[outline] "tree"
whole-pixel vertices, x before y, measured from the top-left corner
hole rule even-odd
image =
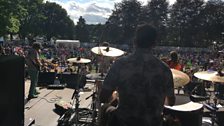
[[[74,23],[69,17],[65,9],[64,9],[59,5],[55,3],[46,2],[44,5],[43,9],[43,13],[46,18],[47,16],[47,18],[44,23],[44,27],[43,31],[47,38],[47,40],[50,40],[51,37],[54,37],[64,39],[73,39],[74,31]]]
[[[142,20],[144,21],[152,24],[155,25],[159,33],[159,35],[158,39],[159,43],[161,43],[165,42],[165,40],[167,33],[166,29],[167,29],[168,12],[168,2],[165,0],[152,0],[145,6],[144,7],[142,13]]]
[[[209,0],[206,5],[204,10],[203,21],[204,21],[203,26],[203,32],[204,38],[206,39],[205,41],[207,45],[210,45],[215,41],[219,43],[223,43],[222,33],[224,32],[224,2],[221,0]]]
[[[202,0],[192,0],[188,1],[184,0],[177,0],[175,4],[172,7],[170,15],[169,26],[169,40],[174,43],[170,43],[175,45],[182,46],[191,46],[189,47],[195,46],[196,37],[200,32],[202,22],[201,18],[202,10],[204,9],[203,4],[204,6],[204,1]]]
[[[43,11],[43,0],[29,0],[24,3],[24,7],[26,8],[27,12],[27,16],[23,17],[20,19],[21,23],[20,30],[20,34],[21,38],[24,38],[28,36],[29,35],[34,36],[39,35],[43,35],[44,31],[43,32],[44,24],[44,23],[47,18],[47,17],[44,16]]]
[[[76,28],[76,39],[80,40],[80,42],[89,42],[90,41],[89,38],[89,31],[87,30],[86,23],[85,19],[81,16],[80,17],[78,21],[75,30]]]
[[[25,16],[26,16],[27,12],[23,4],[25,0],[1,0],[0,3],[0,36],[7,34],[13,34],[18,32],[21,23],[19,19]]]
[[[107,29],[109,30],[108,34],[113,35],[117,33],[116,37],[120,37],[121,38],[117,39],[117,42],[122,43],[130,43],[130,42],[133,38],[136,27],[139,23],[140,16],[141,10],[141,3],[136,0],[124,0],[120,3],[115,4],[115,9],[112,14],[109,18],[108,21],[110,27]],[[113,38],[113,36],[110,36],[110,38]],[[113,33],[110,33],[111,32]]]

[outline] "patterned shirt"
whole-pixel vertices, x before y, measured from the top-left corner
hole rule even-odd
[[[102,90],[113,90],[117,89],[119,96],[119,105],[115,113],[121,123],[125,126],[160,126],[162,121],[161,118],[161,114],[163,110],[165,97],[168,96],[174,96],[173,79],[171,71],[167,65],[157,58],[153,56],[149,49],[142,49],[138,48],[133,54],[123,57],[117,60],[112,66],[109,72],[104,81],[103,85]]]

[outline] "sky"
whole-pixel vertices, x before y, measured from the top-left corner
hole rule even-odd
[[[97,24],[99,23],[104,24],[107,20],[107,18],[111,15],[112,11],[114,8],[114,4],[123,1],[121,0],[46,0],[44,1],[54,2],[60,5],[65,9],[67,10],[67,12],[70,17],[74,22],[76,24],[80,16],[81,16],[85,19],[87,24]],[[137,0],[140,1],[144,5],[146,4],[148,0]],[[177,0],[168,0],[171,5]]]

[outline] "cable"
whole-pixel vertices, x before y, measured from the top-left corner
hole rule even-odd
[[[62,99],[62,97],[61,96],[57,96],[54,98],[50,98],[50,100],[49,100],[44,97],[40,97],[40,99],[43,99],[49,103],[54,103]]]

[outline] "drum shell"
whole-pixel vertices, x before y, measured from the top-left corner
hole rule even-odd
[[[173,108],[164,107],[163,114],[165,115],[169,115],[175,119],[179,120],[181,125],[182,126],[201,126],[202,124],[203,111],[203,107],[202,107],[199,109],[195,109],[191,108],[193,109],[188,111],[177,110],[171,109]],[[190,101],[190,100],[189,96],[180,95],[176,95],[176,104],[173,106],[175,107],[175,105],[183,105],[189,103]],[[189,107],[191,106],[186,106]]]
[[[166,115],[170,115],[175,118],[176,118],[180,121],[181,125],[182,126],[201,126],[202,124],[203,108],[199,109],[200,110],[191,111],[185,112],[187,111],[178,111],[167,108],[164,108],[164,114]]]

